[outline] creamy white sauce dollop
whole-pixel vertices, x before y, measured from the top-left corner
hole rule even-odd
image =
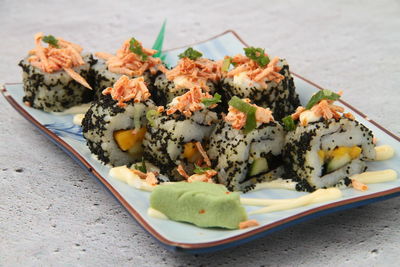
[[[383,145],[379,146],[376,146],[375,149],[376,155],[375,160],[378,161],[387,160],[393,157],[395,153],[394,149],[391,146],[387,145]]]
[[[85,103],[80,105],[74,106],[65,110],[61,112],[52,112],[52,114],[57,115],[64,115],[73,114],[86,113],[89,108],[91,104],[92,103]]]
[[[163,219],[168,220],[169,218],[163,213],[157,210],[150,207],[149,209],[148,207],[147,214],[151,217],[159,219]]]
[[[233,84],[238,87],[254,87],[257,89],[261,89],[261,85],[258,83],[254,81],[253,81],[248,77],[246,72],[242,72],[233,76]]]
[[[315,122],[321,119],[321,116],[316,115],[315,112],[314,112],[310,110],[306,110],[301,113],[299,118],[300,122],[304,122],[303,121],[307,123]]]
[[[81,113],[79,114],[74,115],[73,120],[73,124],[80,126],[82,125],[82,121],[85,116],[85,114]]]
[[[173,81],[175,85],[175,90],[179,90],[181,88],[185,88],[188,83],[190,84],[191,83],[186,76],[182,75],[178,76],[173,80]]]
[[[109,174],[112,178],[119,180],[135,188],[146,191],[151,191],[155,188],[154,187],[150,185],[144,180],[134,173],[126,166],[118,166],[120,167],[115,167],[110,169]]]

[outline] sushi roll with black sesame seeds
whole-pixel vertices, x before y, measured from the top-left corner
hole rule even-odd
[[[365,171],[366,167],[365,160],[373,160],[375,157],[375,152],[372,132],[366,127],[354,119],[351,113],[341,114],[344,110],[343,108],[332,104],[335,100],[339,99],[340,95],[327,90],[323,90],[314,95],[306,107],[299,107],[294,114],[290,115],[283,120],[286,126],[289,131],[285,140],[284,153],[286,176],[302,182],[303,187],[298,190],[312,191],[319,188],[334,186],[351,176]]]
[[[60,112],[73,106],[89,102],[93,99],[93,93],[88,82],[90,79],[90,68],[94,61],[91,55],[81,55],[82,48],[78,45],[67,41],[61,38],[56,38],[52,35],[44,36],[42,32],[35,35],[35,48],[29,52],[29,56],[22,60],[19,64],[23,71],[23,86],[25,94],[22,101],[28,106],[48,112]],[[42,42],[47,43],[47,47],[43,46]]]
[[[162,112],[154,112],[150,122],[143,142],[145,159],[151,162],[160,168],[161,173],[169,177],[171,181],[181,180],[191,175],[196,164],[201,167],[204,162],[207,162],[208,158],[203,148],[210,134],[214,127],[214,123],[218,118],[216,113],[211,110],[215,104],[210,104],[214,99],[207,93],[203,93],[199,87],[190,90],[182,96],[177,97],[167,106],[167,110]],[[205,98],[209,102],[204,102]]]
[[[294,112],[295,108],[300,105],[298,95],[295,90],[294,82],[289,70],[289,66],[285,59],[273,58],[269,58],[262,48],[244,48],[246,56],[239,54],[231,58],[225,57],[222,70],[225,75],[221,82],[222,94],[225,100],[229,100],[231,97],[236,96],[240,98],[249,98],[257,105],[263,107],[267,107],[272,110],[275,119],[280,121],[285,116]],[[228,69],[231,63],[235,67]]]
[[[179,55],[180,60],[174,68],[159,75],[156,79],[154,84],[157,90],[155,98],[155,102],[160,105],[165,105],[177,96],[182,95],[189,90],[195,87],[200,87],[204,91],[214,94],[218,88],[221,75],[221,62],[212,61],[211,59],[202,58],[202,53],[191,48],[189,48]]]
[[[131,78],[142,76],[153,98],[156,97],[154,90],[154,79],[163,71],[167,71],[160,58],[152,57],[158,52],[156,50],[144,48],[140,42],[134,38],[130,38],[124,42],[121,48],[117,51],[115,55],[102,52],[95,53],[95,56],[98,58],[96,63],[92,67],[94,86],[97,96],[100,96],[102,91],[106,88],[111,87],[123,74]]]
[[[124,75],[112,86],[104,90],[100,98],[93,102],[86,114],[82,122],[82,129],[83,135],[91,152],[103,163],[115,166],[129,165],[141,159],[143,152],[142,141],[147,127],[146,112],[150,109],[154,109],[154,103],[150,98],[150,93],[145,85],[143,76],[134,79],[130,79]]]
[[[207,152],[210,158],[213,168],[217,171],[218,182],[225,185],[230,191],[241,191],[245,192],[251,189],[258,182],[264,181],[267,176],[269,180],[272,175],[282,163],[281,155],[284,141],[285,132],[283,128],[279,123],[275,122],[271,112],[268,108],[262,108],[250,103],[249,99],[240,99],[234,96],[229,102],[229,112],[223,121],[221,121],[211,135]]]

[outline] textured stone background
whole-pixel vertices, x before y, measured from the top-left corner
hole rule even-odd
[[[397,265],[400,259],[400,206],[398,198],[312,220],[235,248],[206,255],[191,255],[169,252],[163,248],[133,220],[108,192],[66,155],[19,115],[0,96],[0,266],[32,266],[47,265],[92,266],[127,265],[146,266],[167,265],[171,266],[288,265],[306,266],[323,264],[329,266]],[[168,19],[165,49],[203,40],[232,28],[251,45],[265,47],[272,53],[286,58],[294,71],[327,88],[345,89],[344,99],[396,134],[400,135],[399,103],[400,65],[400,6],[398,1],[259,1],[197,1],[193,3],[186,1],[113,1],[113,6],[107,1],[22,1],[0,0],[0,26],[2,37],[0,44],[0,82],[20,82],[20,71],[16,64],[33,46],[33,34],[40,31],[64,37],[83,45],[87,51],[114,51],[123,40],[134,35],[147,46],[151,45],[164,18]]]

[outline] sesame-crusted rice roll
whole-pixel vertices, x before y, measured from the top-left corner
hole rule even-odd
[[[183,95],[175,98],[167,107],[166,111],[159,110],[153,117],[148,125],[148,129],[143,142],[145,159],[151,162],[160,168],[161,172],[169,177],[171,181],[187,178],[192,174],[195,164],[202,166],[208,159],[203,148],[210,134],[214,127],[213,123],[217,120],[217,114],[211,110],[212,106],[206,106],[206,104],[202,103],[202,99],[212,99],[208,93],[203,93],[200,88],[196,87]]]
[[[159,74],[166,71],[166,69],[160,58],[153,57],[157,52],[157,50],[144,48],[140,42],[134,38],[130,38],[123,43],[120,49],[118,49],[115,55],[110,53],[100,52],[94,54],[98,58],[92,68],[94,84],[97,96],[100,96],[102,91],[106,88],[110,87],[123,75],[133,78],[142,76],[151,94],[152,100],[156,95],[154,89],[154,80]]]
[[[289,66],[286,60],[276,57],[270,59],[263,49],[250,47],[244,49],[246,56],[239,54],[231,58],[226,57],[223,65],[224,77],[221,82],[222,92],[225,99],[229,99],[234,96],[241,98],[249,98],[257,105],[263,107],[267,107],[271,109],[276,120],[280,120],[287,115],[293,113],[296,107],[300,105],[298,95],[295,90],[294,82],[289,70]],[[234,67],[229,70],[230,62]]]
[[[201,57],[202,53],[191,48],[189,48],[179,55],[180,60],[174,68],[159,75],[156,79],[154,84],[157,89],[155,99],[156,103],[160,105],[165,105],[170,102],[176,97],[182,95],[189,90],[199,86],[204,91],[213,94],[217,91],[221,75],[221,62],[213,61],[209,59]]]
[[[93,59],[91,55],[81,55],[82,49],[79,45],[66,41],[64,39],[50,35],[46,36],[42,33],[35,34],[35,48],[29,52],[29,56],[20,61],[19,65],[23,70],[23,86],[25,94],[23,98],[24,103],[31,107],[49,112],[60,112],[73,106],[91,101],[93,97],[90,84],[85,80],[89,80],[90,67],[93,63]],[[42,42],[47,43],[47,47],[43,46]]]
[[[302,182],[303,186],[300,190],[312,191],[319,188],[334,186],[340,182],[344,182],[347,185],[352,182],[348,179],[351,176],[365,171],[366,167],[365,160],[373,160],[375,157],[375,151],[373,141],[373,134],[367,127],[355,120],[350,113],[341,114],[345,109],[332,103],[339,98],[339,94],[336,94],[327,90],[323,90],[313,96],[306,108],[300,106],[295,113],[285,118],[284,121],[287,125],[291,125],[285,140],[284,152],[285,166],[288,177]]]
[[[130,79],[124,75],[112,86],[104,90],[100,98],[93,102],[86,114],[82,122],[82,130],[88,146],[91,152],[101,161],[105,164],[109,164],[113,166],[129,165],[141,159],[143,152],[142,142],[146,129],[147,120],[146,113],[149,109],[154,109],[154,102],[149,98],[150,94],[144,82],[144,77],[139,77],[134,79]]]
[[[210,158],[213,168],[217,171],[218,182],[225,185],[230,191],[248,191],[258,182],[262,181],[271,175],[281,164],[281,156],[284,140],[285,133],[282,126],[275,121],[269,109],[250,104],[250,100],[246,99],[242,100],[234,96],[229,103],[229,112],[223,121],[221,121],[211,135],[207,152]]]

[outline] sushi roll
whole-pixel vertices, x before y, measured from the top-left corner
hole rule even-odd
[[[143,77],[132,79],[124,75],[117,80],[113,87],[106,88],[102,93],[101,97],[92,103],[82,122],[82,129],[83,135],[91,152],[102,162],[114,166],[128,165],[141,159],[143,152],[142,142],[146,129],[147,122],[146,117],[147,110],[155,108],[154,103],[150,98],[150,94],[145,84]]]
[[[164,112],[153,112],[152,120],[148,125],[146,134],[143,142],[145,159],[151,162],[160,168],[161,172],[166,175],[172,180],[180,180],[188,177],[187,173],[191,174],[196,164],[200,166],[204,161],[207,162],[208,158],[203,148],[214,127],[213,123],[218,119],[216,113],[211,110],[216,104],[212,104],[214,98],[209,93],[203,93],[199,87],[195,87],[181,96],[174,98],[167,108]]]
[[[366,167],[365,160],[371,160],[375,159],[375,152],[372,132],[366,127],[354,119],[351,113],[340,114],[345,110],[341,107],[333,104],[335,100],[339,99],[340,95],[327,90],[322,90],[313,96],[306,107],[298,107],[295,113],[284,118],[285,125],[289,131],[286,137],[284,149],[285,168],[288,178],[293,178],[298,181],[302,182],[302,187],[298,190],[312,191],[319,188],[330,187],[335,185],[339,182],[343,182],[348,185],[349,181],[348,177],[365,171]]]
[[[217,171],[218,183],[224,184],[230,191],[248,191],[258,182],[262,181],[276,170],[281,164],[281,155],[284,142],[285,131],[279,123],[275,122],[271,111],[267,108],[263,108],[251,103],[249,99],[240,99],[234,96],[229,102],[229,112],[222,122],[220,122],[211,135],[207,152],[210,158],[213,169]]]
[[[97,95],[100,96],[102,91],[106,88],[111,87],[123,74],[131,78],[143,76],[146,84],[153,98],[155,96],[153,86],[156,76],[162,71],[167,71],[160,58],[152,57],[159,51],[151,49],[144,48],[140,42],[134,38],[130,38],[123,43],[120,49],[118,49],[115,55],[103,52],[98,52],[94,54],[98,58],[96,64],[93,65],[94,85]]]
[[[251,47],[249,48],[244,48],[245,56],[240,54],[233,57],[225,57],[223,64],[224,77],[222,80],[221,85],[224,98],[227,100],[234,96],[241,98],[249,98],[257,105],[263,107],[267,107],[271,109],[276,120],[280,120],[284,117],[294,112],[295,108],[300,105],[298,95],[295,90],[294,82],[289,70],[289,66],[286,60],[275,57],[270,59],[263,49]],[[228,69],[231,63],[235,67]]]
[[[183,94],[194,87],[199,87],[204,91],[214,95],[217,90],[221,76],[221,62],[212,61],[211,59],[202,58],[202,53],[191,48],[189,48],[179,55],[180,60],[174,68],[163,73],[158,76],[155,81],[156,92],[157,96],[155,101],[160,105],[165,105],[170,102],[174,98]]]
[[[28,56],[19,63],[23,71],[23,86],[25,94],[22,101],[28,106],[48,112],[60,112],[73,106],[91,101],[93,97],[93,93],[91,87],[87,81],[89,74],[90,67],[93,63],[93,59],[91,55],[81,55],[82,49],[79,45],[69,42],[61,38],[50,35],[44,36],[44,33],[37,33],[34,38],[35,40],[35,48],[30,51]],[[47,43],[47,48],[42,44]]]

